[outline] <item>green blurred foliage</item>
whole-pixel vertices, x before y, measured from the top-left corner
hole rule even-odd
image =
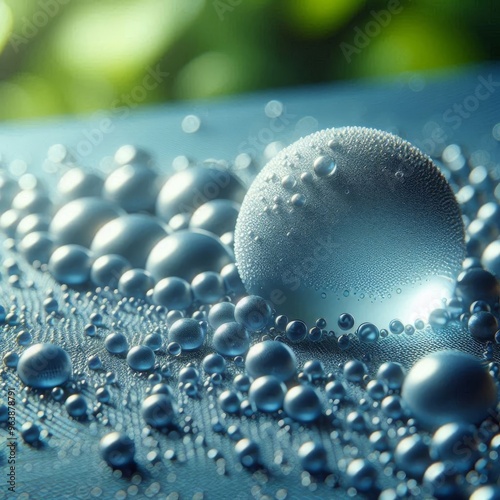
[[[378,77],[439,68],[448,68],[479,61],[498,59],[500,54],[500,15],[493,1],[461,0],[368,0],[0,0],[0,119],[28,118],[69,113],[84,113],[121,106],[135,107],[140,105],[181,99],[206,98],[267,88],[291,86],[345,79]]]

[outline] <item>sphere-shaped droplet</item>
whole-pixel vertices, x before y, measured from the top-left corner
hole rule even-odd
[[[307,335],[308,331],[307,330],[307,325],[303,321],[299,320],[293,320],[287,324],[285,331],[286,337],[292,342],[299,342],[305,339]]]
[[[147,397],[143,402],[141,406],[141,415],[147,424],[155,428],[163,428],[173,423],[176,417],[177,409],[176,411],[176,406],[170,397],[164,394],[154,394]]]
[[[18,245],[18,251],[25,257],[28,262],[33,263],[37,261],[43,264],[47,264],[55,248],[55,244],[52,236],[47,232],[34,232],[25,236]]]
[[[243,466],[248,467],[252,467],[258,464],[260,459],[260,451],[258,445],[253,441],[247,438],[244,438],[237,442],[235,447],[235,451],[236,455]]]
[[[251,331],[256,331],[260,330],[266,326],[271,318],[272,314],[272,310],[268,302],[260,296],[255,296],[251,295],[243,298],[236,303],[234,314],[236,321],[244,326]]]
[[[72,245],[64,245],[56,249],[51,256],[48,263],[48,269],[55,279],[61,283],[72,285],[80,285],[85,283],[89,280],[92,261],[91,253],[83,246],[70,244]]]
[[[320,178],[329,176],[334,173],[336,169],[336,165],[334,161],[330,157],[326,156],[318,156],[314,161],[313,165],[314,173]]]
[[[143,269],[130,269],[125,271],[119,279],[117,287],[120,293],[127,297],[144,298],[149,290],[153,289],[154,283],[153,279],[150,273]]]
[[[87,412],[88,408],[87,402],[85,398],[82,394],[72,394],[67,398],[65,402],[65,406],[66,410],[71,417],[77,418],[81,418],[85,416]]]
[[[93,173],[78,167],[73,167],[62,175],[57,185],[57,190],[62,200],[68,202],[79,198],[88,197],[98,197],[101,195],[103,183],[103,179],[99,176]]]
[[[483,311],[478,311],[471,315],[468,321],[468,328],[470,333],[475,340],[482,342],[494,341],[495,334],[498,329],[498,320],[491,312]]]
[[[388,388],[392,390],[399,390],[403,383],[405,376],[405,372],[404,368],[401,364],[396,362],[389,361],[382,364],[379,368],[377,372],[377,378],[383,381],[387,384]]]
[[[302,468],[306,471],[312,474],[315,474],[323,472],[327,469],[327,453],[325,448],[320,442],[309,441],[302,444],[298,450],[298,456],[300,460]]]
[[[191,283],[191,289],[195,300],[202,304],[211,304],[216,302],[224,296],[225,288],[223,280],[219,273],[211,271],[206,271],[195,276]]]
[[[288,416],[297,421],[305,423],[314,421],[321,415],[322,409],[321,401],[315,389],[310,386],[299,385],[288,390],[285,397],[283,407]]]
[[[132,165],[128,164],[122,166],[111,172],[104,183],[103,192],[103,197],[115,203],[128,212],[154,212],[155,201],[161,187],[161,181],[157,174],[150,168],[142,165]]]
[[[343,372],[345,377],[347,381],[358,383],[362,381],[364,376],[367,375],[368,371],[366,365],[362,361],[356,360],[351,360],[344,364]]]
[[[95,286],[116,288],[119,280],[123,273],[131,268],[131,266],[128,260],[121,256],[116,254],[111,254],[107,255],[103,255],[99,257],[93,262],[90,273],[90,277],[92,282]]]
[[[225,390],[219,395],[218,400],[219,405],[223,411],[230,414],[234,414],[239,412],[240,408],[241,400],[241,396],[236,392],[232,390]]]
[[[192,229],[202,229],[210,232],[218,236],[222,236],[223,234],[234,230],[240,206],[239,204],[233,201],[224,199],[217,199],[208,202],[199,207],[193,214],[190,220],[189,227]]]
[[[108,222],[120,216],[124,215],[124,211],[117,205],[109,201],[96,197],[87,197],[71,201],[61,207],[52,219],[49,230],[54,239],[59,245],[72,244],[77,244],[89,248],[97,232]]]
[[[291,349],[282,342],[266,340],[252,346],[247,355],[245,362],[245,368],[249,375],[255,379],[261,376],[268,375],[273,375],[285,382],[292,378],[296,372],[296,359],[295,355]]]
[[[379,330],[374,324],[370,323],[362,323],[355,332],[361,342],[370,343],[374,343],[378,340],[379,336]]]
[[[193,299],[192,295],[192,291],[189,283],[181,278],[175,277],[168,277],[160,280],[155,286],[153,292],[153,299],[154,303],[165,307],[169,310],[180,310],[187,309],[191,304]]]
[[[119,432],[114,431],[102,437],[99,443],[99,451],[102,458],[106,461],[109,466],[116,468],[122,468],[133,463],[134,462],[135,448],[134,442],[127,436]]]
[[[221,302],[214,305],[210,310],[208,316],[208,321],[211,326],[215,330],[224,323],[235,322],[234,314],[235,308],[234,304],[227,302]]]
[[[168,228],[156,218],[145,214],[129,214],[114,219],[102,226],[95,236],[92,241],[91,248],[96,256],[100,256],[110,254],[117,254],[127,259],[133,267],[140,268],[144,268],[149,255],[151,251],[168,233]]]
[[[250,338],[248,332],[244,326],[235,322],[226,322],[218,327],[213,335],[212,342],[213,348],[220,354],[224,356],[237,356],[245,354],[248,350],[250,346]]]
[[[127,352],[129,347],[127,339],[122,333],[111,333],[105,337],[105,347],[111,354],[115,354],[119,355],[123,354]]]
[[[28,348],[21,355],[17,367],[17,372],[21,380],[28,386],[35,388],[43,389],[52,388],[64,384],[72,375],[72,365],[71,360],[67,352],[60,347],[49,343],[36,344]]]
[[[457,351],[439,351],[420,359],[407,374],[402,389],[402,396],[411,413],[419,422],[428,427],[433,428],[450,422],[473,423],[478,423],[488,416],[488,410],[496,404],[497,392],[494,380],[478,359],[468,354]]]
[[[414,478],[420,479],[423,475],[428,467],[431,463],[431,458],[429,452],[429,447],[419,435],[415,434],[404,438],[396,446],[394,454],[394,459],[397,467],[402,470],[410,476]]]
[[[202,363],[204,371],[209,374],[218,373],[224,373],[226,366],[226,362],[224,358],[219,354],[213,353],[208,355],[204,358]]]
[[[430,450],[430,454],[434,461],[439,461],[447,463],[452,467],[454,471],[461,473],[466,473],[473,468],[475,463],[480,455],[478,450],[479,442],[478,434],[476,429],[473,425],[469,424],[451,422],[438,428],[432,438]]]
[[[359,458],[352,461],[347,468],[346,475],[350,486],[361,492],[369,492],[374,486],[377,479],[377,472],[374,466],[366,459]]]
[[[24,441],[29,444],[34,444],[38,441],[40,437],[41,429],[37,425],[32,422],[25,422],[21,428],[21,435]]]
[[[390,134],[365,128],[348,127],[321,131],[301,139],[276,155],[259,174],[250,188],[241,207],[235,231],[235,253],[239,271],[248,293],[270,299],[279,292],[286,297],[279,310],[290,317],[299,317],[309,325],[323,315],[329,324],[334,324],[340,314],[348,311],[360,322],[370,322],[380,327],[387,325],[396,311],[404,325],[419,317],[425,319],[434,301],[451,296],[455,278],[460,271],[465,249],[461,212],[449,185],[430,159],[408,143]],[[311,183],[301,185],[300,192],[291,196],[292,209],[266,214],[264,209],[275,196],[290,200],[290,193],[279,180],[295,173],[299,167],[303,171],[312,171],[319,155],[336,164],[335,174],[320,178],[316,175]],[[318,173],[330,171],[331,163],[321,160],[318,164]],[[286,258],[282,258],[282,248],[288,248]]]
[[[249,390],[249,399],[255,409],[265,412],[270,413],[277,411],[282,407],[286,391],[286,385],[279,379],[272,375],[268,375],[255,379],[252,383]]]
[[[153,350],[149,347],[145,345],[132,347],[128,352],[127,357],[127,362],[130,367],[131,368],[136,371],[146,371],[150,370],[154,367],[155,361],[155,356]]]
[[[156,204],[156,212],[165,222],[175,215],[183,212],[192,213],[200,206],[212,200],[219,199],[226,199],[241,203],[245,194],[245,189],[232,173],[226,170],[216,168],[192,167],[176,173],[169,178],[162,188],[158,196]]]
[[[160,241],[151,251],[147,261],[146,268],[152,274],[156,281],[173,276],[182,278],[189,282],[197,275],[205,271],[211,271],[218,272],[226,265],[233,262],[234,258],[231,250],[220,242],[218,238],[210,233],[202,230],[184,230],[176,232]]]
[[[201,327],[200,322],[192,318],[181,318],[174,323],[169,329],[168,336],[169,342],[175,342],[179,344],[183,351],[193,351],[198,349],[202,346],[205,339],[205,330]]]

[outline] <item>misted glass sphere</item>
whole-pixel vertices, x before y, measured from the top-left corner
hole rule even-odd
[[[319,317],[324,317],[329,324],[335,324],[340,314],[347,312],[355,316],[357,324],[368,322],[386,328],[397,310],[399,319],[405,324],[426,316],[441,303],[441,299],[450,297],[465,254],[464,231],[460,210],[450,186],[431,160],[406,141],[385,132],[356,127],[320,131],[301,139],[276,155],[259,174],[250,188],[241,207],[235,230],[235,253],[238,270],[248,293],[258,295],[273,302],[280,312],[312,324]],[[283,183],[283,178],[299,177],[301,173],[312,173],[309,182]]]

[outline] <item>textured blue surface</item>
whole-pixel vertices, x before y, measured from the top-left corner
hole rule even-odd
[[[186,431],[163,435],[155,431],[144,432],[139,409],[149,384],[145,375],[131,371],[124,360],[110,355],[103,348],[104,338],[114,319],[106,314],[95,338],[85,336],[83,329],[103,298],[70,292],[70,300],[77,310],[47,325],[42,305],[46,290],[53,289],[55,297],[63,303],[60,287],[47,273],[36,271],[20,259],[22,287],[10,286],[4,269],[0,286],[0,304],[10,306],[15,295],[18,306],[26,305],[31,334],[35,342],[51,341],[64,347],[72,357],[75,373],[82,374],[79,385],[90,406],[96,404],[94,384],[104,382],[106,371],[115,371],[118,383],[110,387],[111,404],[104,406],[101,414],[82,422],[70,419],[62,404],[22,388],[13,370],[4,369],[2,391],[13,386],[17,395],[17,427],[29,420],[37,422],[43,430],[43,445],[38,450],[18,440],[16,496],[10,496],[4,484],[0,484],[0,498],[46,499],[103,498],[234,499],[267,498],[343,498],[347,496],[342,471],[349,456],[365,456],[377,463],[364,435],[354,435],[348,448],[341,439],[341,433],[325,422],[304,426],[262,414],[252,418],[222,416],[214,395],[205,393],[197,400],[180,393],[181,422]],[[47,179],[49,186],[56,184],[56,174],[43,171],[43,159],[50,144],[63,143],[75,152],[77,163],[95,170],[106,169],[99,159],[111,156],[121,144],[132,143],[151,151],[161,169],[169,173],[173,159],[182,154],[198,162],[210,158],[232,162],[239,153],[247,152],[257,157],[261,167],[266,143],[280,140],[285,146],[306,134],[325,128],[349,125],[370,126],[397,133],[435,156],[449,143],[459,143],[468,154],[481,155],[495,182],[499,182],[500,144],[492,135],[493,126],[500,120],[500,68],[491,66],[471,68],[449,75],[417,76],[424,89],[415,93],[403,79],[269,92],[206,103],[198,102],[131,111],[127,116],[99,114],[89,119],[64,118],[26,124],[13,123],[0,125],[0,151],[7,164],[16,158],[27,161],[27,171]],[[437,332],[428,331],[390,336],[376,344],[341,351],[331,337],[320,343],[306,342],[293,346],[301,367],[307,359],[321,359],[327,372],[335,372],[339,364],[353,358],[366,358],[371,376],[385,360],[397,361],[409,368],[421,355],[445,348],[461,349],[481,357],[485,347],[477,343],[458,324]],[[135,440],[138,469],[131,478],[122,477],[108,467],[98,454],[98,439],[112,430],[121,430]],[[233,443],[226,433],[213,432],[212,418],[218,416],[227,427],[236,423],[244,434],[260,443],[265,470],[247,471],[236,461]],[[309,439],[324,443],[332,473],[324,483],[304,476],[297,454],[298,447]],[[148,318],[132,307],[119,314],[130,345],[138,345],[162,318]],[[461,118],[453,106],[470,104],[479,84],[486,88],[490,81],[490,97],[478,102],[478,109]],[[15,340],[20,327],[4,326],[0,338],[0,351],[20,350]],[[209,348],[202,352],[183,355],[181,360],[173,360],[171,387],[176,388],[178,371],[190,359],[198,366]],[[183,116],[196,113],[203,121],[199,132],[189,135],[180,130]],[[269,119],[264,113],[264,105],[271,99],[278,99],[286,105],[282,119]],[[94,372],[87,367],[87,359],[98,352],[105,370]],[[0,428],[0,467],[6,467],[5,430]],[[380,474],[379,487],[394,487],[399,482],[391,475]],[[340,420],[357,406],[348,403],[337,412]],[[243,370],[229,362],[227,381]],[[358,398],[364,394],[358,386],[348,383],[351,395]],[[206,455],[213,448],[220,452],[215,459]],[[253,174],[246,172],[241,174],[247,182]],[[176,460],[168,459],[171,450],[175,451]],[[332,488],[336,478],[340,479],[340,487]],[[35,286],[28,288],[25,284],[32,279]]]

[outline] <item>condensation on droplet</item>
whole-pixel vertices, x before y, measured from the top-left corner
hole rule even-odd
[[[297,184],[297,182],[294,176],[292,175],[287,175],[282,178],[281,183],[284,188],[288,190],[292,190]]]
[[[313,182],[313,177],[311,173],[309,172],[303,172],[300,176],[301,181],[305,184],[309,184]]]
[[[296,207],[302,207],[305,205],[306,201],[306,197],[302,194],[294,194],[291,198],[290,200],[293,206],[294,205]]]
[[[330,158],[326,156],[320,156],[315,159],[313,165],[314,171],[317,176],[321,178],[330,176],[334,174],[336,169],[336,165],[334,161]]]
[[[235,232],[235,254],[239,272],[248,292],[270,298],[273,290],[282,290],[288,299],[280,307],[280,313],[299,318],[311,324],[320,316],[326,316],[328,322],[335,323],[340,313],[351,312],[359,323],[372,322],[379,328],[387,328],[395,313],[404,324],[413,323],[418,317],[426,321],[430,312],[440,306],[441,298],[450,296],[465,253],[461,214],[450,186],[430,159],[405,141],[388,133],[356,127],[321,131],[299,140],[281,152],[265,166],[250,188],[240,210]],[[282,183],[266,184],[264,178],[272,172],[280,179],[290,174],[302,179],[301,172],[309,171],[314,177],[313,164],[319,155],[335,160],[335,182],[322,182],[317,177],[310,183],[300,184],[302,195],[307,198],[306,209],[298,211]],[[261,217],[262,205],[257,197],[264,196],[268,200],[277,195],[290,199],[289,205],[270,217]],[[248,234],[251,228],[261,236],[263,241],[257,245]],[[288,250],[286,259],[280,259],[279,249],[286,243]],[[395,176],[396,172],[403,172],[405,182],[399,182]],[[293,227],[293,239],[286,235]],[[334,150],[328,146],[332,140],[335,144]],[[327,300],[322,299],[322,293],[327,293]]]

